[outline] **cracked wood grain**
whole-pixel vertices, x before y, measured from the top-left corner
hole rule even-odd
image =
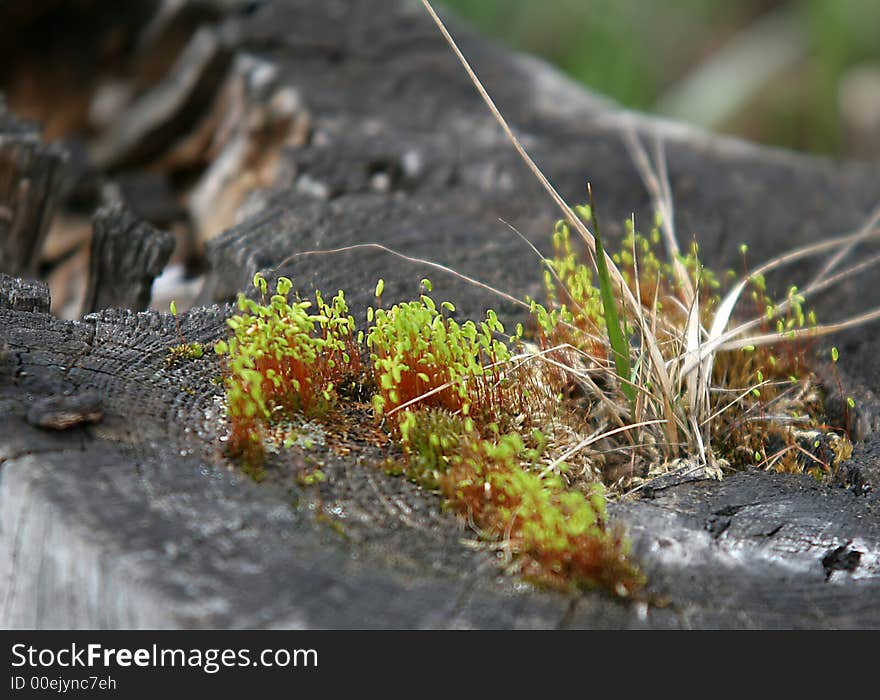
[[[810,478],[745,472],[722,481],[680,483],[613,504],[610,512],[626,525],[655,595],[668,603],[640,608],[589,591],[574,598],[533,588],[503,572],[492,551],[465,545],[474,535],[440,509],[438,498],[380,470],[384,449],[362,444],[348,457],[318,450],[271,464],[268,482],[256,486],[223,456],[218,360],[212,355],[168,368],[164,359],[178,335],[170,315],[121,309],[101,311],[69,323],[49,317],[37,291],[27,303],[14,282],[0,276],[0,336],[8,359],[0,379],[0,595],[3,626],[160,627],[653,627],[880,627],[880,522],[876,490],[880,443],[869,431],[852,460],[863,481],[858,489],[816,484]],[[504,217],[546,251],[555,215],[494,128],[446,49],[409,2],[347,1],[348,31],[340,34],[333,4],[307,0],[272,3],[243,23],[232,50],[257,53],[302,97],[320,137],[283,152],[276,185],[253,196],[243,221],[210,243],[204,305],[180,316],[185,340],[209,345],[223,335],[231,301],[259,269],[291,275],[301,292],[345,290],[360,321],[378,277],[385,277],[387,302],[411,297],[426,269],[371,250],[284,260],[299,252],[375,240],[410,255],[439,261],[517,295],[540,293],[540,269],[523,244],[498,220]],[[462,45],[547,172],[573,202],[590,176],[609,220],[648,220],[648,202],[622,144],[619,126],[633,117],[644,134],[665,133],[679,229],[696,233],[707,259],[719,267],[733,260],[743,239],[758,257],[856,225],[880,197],[880,172],[876,167],[829,163],[770,151],[634,117],[562,80],[544,65],[499,51],[465,35]],[[37,399],[89,391],[101,395],[102,421],[49,432],[27,424],[27,409]],[[521,312],[474,287],[430,273],[438,295],[454,300],[463,319],[494,305],[509,323]],[[845,340],[855,386],[877,387],[880,369],[871,333],[852,333]],[[320,486],[320,500],[342,526],[344,537],[315,520],[316,495],[297,486],[294,471],[307,459],[320,461],[329,480]],[[861,290],[849,280],[824,303],[827,312],[880,302],[880,289]]]

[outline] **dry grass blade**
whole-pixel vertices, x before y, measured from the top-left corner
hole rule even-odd
[[[506,135],[522,159],[558,207],[569,224],[575,229],[585,242],[592,254],[596,253],[596,246],[593,234],[562,197],[530,156],[498,108],[441,19],[428,0],[422,0],[423,5],[463,67],[479,94]],[[606,254],[606,263],[616,284],[623,284],[624,280],[613,260]],[[638,303],[630,292],[626,297],[626,301],[634,310]]]
[[[591,436],[583,440],[573,447],[568,450],[546,467],[544,471],[548,473],[557,468],[579,452],[585,449],[595,443],[621,433],[652,425],[656,425],[662,423],[663,419],[656,419],[626,425]]]
[[[803,246],[776,257],[758,267],[746,277],[737,282],[722,300],[715,313],[708,337],[697,352],[688,353],[683,362],[682,373],[688,374],[707,362],[710,370],[714,354],[719,351],[740,348],[755,344],[747,341],[733,341],[762,322],[762,317],[753,318],[729,330],[726,330],[743,292],[752,280],[786,265],[836,249],[845,249],[879,234],[880,229],[868,226],[855,233],[828,239]],[[801,293],[805,298],[830,286],[835,282],[845,277],[846,273],[853,274],[879,262],[880,256],[876,256],[830,278],[819,276]],[[866,320],[859,321],[864,315],[856,317],[842,329],[870,321],[877,317],[869,314]],[[784,312],[790,304],[786,299],[774,304],[777,312]],[[777,341],[762,340],[760,344],[786,341],[786,335],[774,334]]]
[[[663,232],[667,255],[677,282],[681,289],[687,304],[691,304],[695,293],[688,273],[680,259],[680,249],[675,231],[674,214],[674,204],[671,192],[662,138],[658,135],[656,142],[656,167],[652,165],[634,126],[629,124],[623,130],[624,140],[641,178],[652,199],[655,210],[660,214],[661,231]]]
[[[826,263],[814,279],[810,286],[817,285],[838,266],[841,261],[861,242],[868,239],[872,234],[874,229],[880,220],[880,205],[878,205],[869,216],[860,229],[848,243],[834,254]]]
[[[371,249],[384,252],[406,261],[426,266],[454,277],[483,289],[507,301],[529,310],[530,305],[521,299],[489,285],[475,278],[471,277],[439,263],[426,259],[407,255],[382,244],[376,243],[360,243],[329,249],[302,251],[290,255],[277,264],[274,269],[276,271],[295,259],[302,257],[337,254],[356,250]]]
[[[466,72],[479,94],[506,135],[520,156],[560,210],[566,220],[581,237],[592,254],[596,255],[596,244],[594,236],[566,202],[530,156],[514,133],[444,24],[428,0],[422,0],[423,5]],[[662,390],[664,404],[667,408],[667,418],[671,420],[673,416],[672,407],[675,401],[674,386],[671,378],[666,370],[664,361],[651,328],[647,324],[643,324],[641,329],[650,358],[652,374]],[[636,299],[614,261],[605,252],[604,259],[615,288],[621,290],[624,304],[633,318],[643,319],[640,302]],[[673,443],[678,443],[677,435],[670,434]]]
[[[781,333],[773,333],[750,336],[726,342],[720,345],[718,349],[722,351],[741,349],[751,347],[755,347],[806,338],[812,338],[829,335],[864,325],[870,322],[880,319],[880,307],[861,314],[857,315],[836,323],[826,324],[810,328],[795,329]]]

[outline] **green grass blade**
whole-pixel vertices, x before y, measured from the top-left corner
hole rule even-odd
[[[635,390],[631,383],[631,368],[628,345],[618,313],[614,292],[606,260],[594,203],[591,186],[588,184],[588,190],[596,249],[596,260],[597,274],[609,341],[613,353],[616,372],[621,379],[621,388],[631,405],[635,405]]]

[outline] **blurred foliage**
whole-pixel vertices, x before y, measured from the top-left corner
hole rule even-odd
[[[842,154],[844,143],[838,94],[840,82],[850,67],[865,62],[880,62],[880,0],[545,0],[441,0],[446,5],[482,33],[511,46],[547,58],[576,79],[630,107],[651,112],[669,89],[770,13],[781,12],[803,42],[803,59],[755,94],[728,119],[712,127],[760,141],[823,153]]]

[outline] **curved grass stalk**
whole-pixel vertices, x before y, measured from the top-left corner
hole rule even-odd
[[[446,27],[428,0],[422,0],[422,4],[461,64],[479,94],[521,158],[560,210],[566,220],[582,238],[591,254],[595,257],[597,253],[596,240],[593,234],[565,201],[536,164],[521,143],[496,105]],[[655,377],[664,395],[664,403],[669,414],[667,418],[671,419],[674,405],[673,383],[667,372],[650,327],[643,323],[641,330],[645,338]],[[626,284],[622,275],[612,259],[603,251],[602,258],[608,270],[608,275],[615,288],[621,289],[623,306],[627,307],[632,317],[644,320],[641,310],[641,305]]]
[[[880,319],[880,307],[861,314],[857,315],[836,323],[826,324],[810,328],[796,329],[779,333],[774,333],[749,336],[736,340],[732,340],[719,346],[720,351],[743,349],[749,347],[755,347],[794,340],[807,337],[812,338],[824,336],[863,325],[869,322]]]
[[[630,424],[596,434],[587,438],[568,450],[546,467],[542,473],[550,473],[560,465],[582,450],[599,441],[621,433],[650,425],[656,425],[664,422],[664,419],[654,419]]]
[[[681,373],[686,374],[692,372],[702,363],[708,362],[710,371],[714,353],[732,348],[733,339],[760,324],[763,318],[759,317],[743,323],[730,330],[726,329],[742,293],[751,281],[766,273],[791,263],[820,254],[838,247],[848,247],[852,244],[865,240],[880,233],[880,228],[871,227],[857,232],[806,245],[779,256],[763,264],[736,284],[722,300],[715,314],[709,335],[699,351],[685,357]],[[818,278],[800,293],[806,298],[826,288],[838,281],[880,262],[880,254],[855,265],[832,277]],[[789,305],[789,300],[783,300],[775,305],[778,312],[786,310]],[[743,342],[736,346],[741,348],[755,343]],[[777,341],[785,340],[785,337],[778,336]],[[863,322],[877,318],[873,316]]]
[[[277,270],[297,258],[303,257],[343,253],[361,249],[370,249],[379,250],[412,263],[421,264],[447,274],[483,289],[503,299],[530,310],[530,305],[524,301],[475,278],[471,277],[442,264],[425,259],[407,255],[382,244],[376,243],[358,243],[331,249],[301,251],[290,255],[277,264],[273,269]]]
[[[832,271],[836,268],[841,261],[861,242],[872,236],[872,231],[880,221],[880,205],[878,205],[869,216],[850,242],[845,246],[836,252],[826,263],[814,279],[810,286],[818,284]]]
[[[634,127],[630,124],[623,130],[624,140],[641,178],[652,199],[655,210],[661,215],[660,228],[663,233],[667,255],[677,282],[682,290],[686,303],[690,304],[696,294],[688,274],[680,259],[680,248],[675,230],[674,215],[674,203],[672,198],[662,138],[657,137],[655,149],[656,172]]]

